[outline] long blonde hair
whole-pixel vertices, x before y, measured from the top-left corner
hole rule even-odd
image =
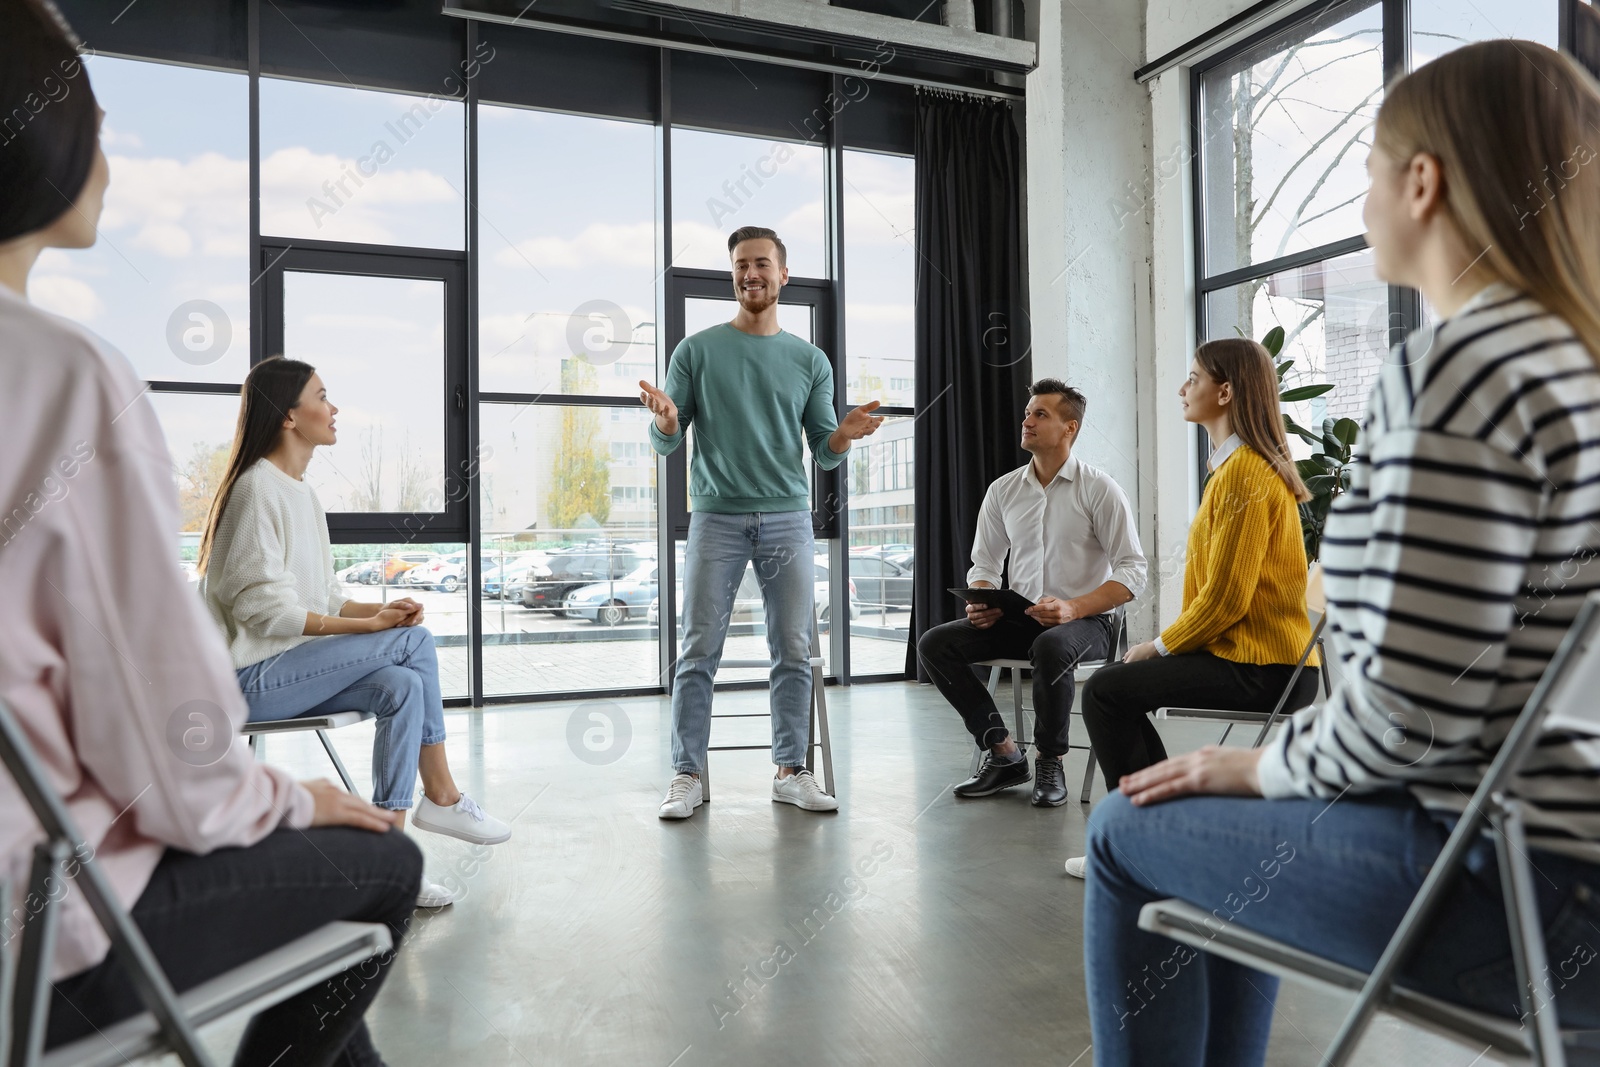
[[[1421,152],[1438,158],[1444,177],[1443,208],[1471,249],[1485,249],[1481,259],[1490,272],[1566,321],[1595,358],[1600,358],[1600,160],[1600,85],[1573,60],[1545,46],[1528,41],[1499,39],[1464,46],[1392,83],[1376,120],[1375,147],[1403,166]]]
[[[1230,429],[1241,441],[1264,459],[1281,478],[1297,503],[1312,499],[1291,456],[1284,427],[1275,368],[1271,355],[1259,342],[1245,338],[1226,338],[1205,342],[1197,348],[1195,358],[1207,375],[1219,384],[1226,382],[1233,384],[1233,399],[1229,413]]]

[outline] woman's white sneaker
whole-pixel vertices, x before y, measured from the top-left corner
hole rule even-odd
[[[1081,880],[1086,878],[1086,866],[1087,860],[1086,856],[1068,858],[1065,862],[1065,871],[1068,875]]]
[[[439,883],[434,882],[424,873],[420,886],[416,906],[420,908],[440,908],[455,903],[460,897],[459,891],[450,889]]]
[[[687,773],[677,773],[672,780],[666,796],[659,807],[658,816],[663,819],[688,819],[695,809],[703,803],[703,787],[699,778]]]
[[[837,799],[823,791],[810,771],[803,769],[791,775],[774,779],[772,787],[772,801],[791,804],[812,811],[836,811],[839,805]]]
[[[412,822],[419,829],[442,834],[473,843],[487,845],[500,843],[509,839],[512,833],[508,824],[488,814],[463,792],[457,803],[448,807],[436,804],[423,795]]]

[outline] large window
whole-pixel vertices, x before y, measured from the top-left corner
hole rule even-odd
[[[1199,194],[1196,241],[1200,271],[1198,309],[1200,338],[1244,336],[1260,339],[1276,326],[1286,333],[1282,359],[1293,359],[1286,385],[1333,384],[1331,392],[1293,406],[1290,413],[1301,425],[1318,426],[1324,417],[1359,417],[1388,347],[1427,319],[1418,293],[1387,286],[1375,277],[1359,214],[1366,187],[1364,165],[1386,78],[1472,41],[1508,35],[1556,45],[1559,0],[1490,0],[1466,5],[1436,0],[1359,0],[1320,6],[1196,68],[1194,100],[1202,140],[1195,164]],[[1410,25],[1409,38],[1398,40],[1385,26]]]
[[[842,407],[879,399],[892,420],[835,473],[809,467],[817,519],[814,596],[830,676],[902,674],[908,620],[914,405],[912,177],[908,90],[885,84],[851,105],[860,149],[783,125],[773,116],[824,103],[831,79],[809,71],[762,84],[789,102],[768,116],[727,114],[705,71],[684,62],[684,92],[654,95],[675,68],[657,49],[616,48],[605,71],[565,58],[566,40],[444,19],[437,41],[395,34],[398,60],[380,48],[388,17],[343,14],[337,34],[277,14],[293,36],[258,38],[261,74],[243,73],[248,48],[213,57],[193,41],[148,60],[89,57],[113,174],[98,245],[84,252],[46,251],[32,277],[32,299],[93,328],[126,353],[143,379],[171,451],[181,511],[173,549],[191,564],[233,444],[243,382],[253,364],[277,354],[314,364],[338,410],[336,444],[318,448],[306,475],[329,514],[335,566],[348,596],[364,600],[420,599],[439,648],[445,696],[477,700],[664,687],[678,646],[687,448],[666,462],[652,450],[637,382],[663,380],[668,341],[733,317],[726,236],[740,225],[770,225],[786,240],[792,281],[779,312],[782,327],[828,353]],[[765,646],[760,599],[741,590],[728,655],[755,658]],[[108,15],[94,43],[123,55],[129,52]],[[719,683],[764,679],[765,671],[728,671]],[[849,295],[831,268],[850,261]]]
[[[844,222],[846,277],[846,403],[851,406],[878,399],[887,418],[876,434],[857,443],[844,465],[849,505],[848,569],[856,615],[850,629],[851,672],[858,676],[894,675],[903,672],[909,631],[914,551],[914,338],[915,265],[914,162],[912,158],[848,151],[844,155]]]

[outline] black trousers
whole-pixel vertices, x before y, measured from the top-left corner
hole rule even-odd
[[[986,748],[1004,741],[1010,732],[985,685],[974,672],[970,664],[994,658],[1029,659],[1033,666],[1032,685],[1036,747],[1041,756],[1063,756],[1068,748],[1069,722],[1075,691],[1073,671],[1081,660],[1107,657],[1113,640],[1114,613],[1106,613],[1054,626],[1004,620],[987,629],[980,629],[963,619],[937,626],[922,634],[917,650],[935,685],[960,714],[978,746]]]
[[[1108,791],[1116,791],[1121,777],[1166,760],[1167,752],[1151,717],[1156,708],[1176,706],[1271,713],[1295,669],[1293,664],[1254,665],[1237,663],[1203,652],[1197,652],[1108,665],[1094,672],[1085,683],[1082,712],[1095,756],[1103,771]],[[1318,669],[1308,666],[1300,673],[1284,714],[1311,704],[1321,676]]]
[[[387,923],[398,951],[414,908],[422,871],[421,851],[398,830],[382,834],[346,827],[326,827],[303,831],[280,829],[252,847],[222,849],[201,857],[169,848],[130,913],[175,989],[180,993],[335,920]],[[235,1067],[381,1067],[383,1061],[372,1044],[362,1017],[381,985],[395,954],[390,950],[259,1014],[250,1021],[234,1061]],[[115,949],[98,966],[55,983],[46,1038],[48,1047],[74,1040],[145,1009]]]

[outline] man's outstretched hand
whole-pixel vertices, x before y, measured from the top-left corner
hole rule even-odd
[[[638,383],[641,390],[640,400],[655,415],[657,428],[665,435],[670,437],[676,434],[679,430],[677,405],[668,394],[642,380]]]
[[[875,432],[884,421],[884,417],[871,414],[881,406],[881,402],[874,400],[855,408],[846,415],[830,438],[829,447],[834,453],[843,453],[849,446],[850,442],[858,440]]]

